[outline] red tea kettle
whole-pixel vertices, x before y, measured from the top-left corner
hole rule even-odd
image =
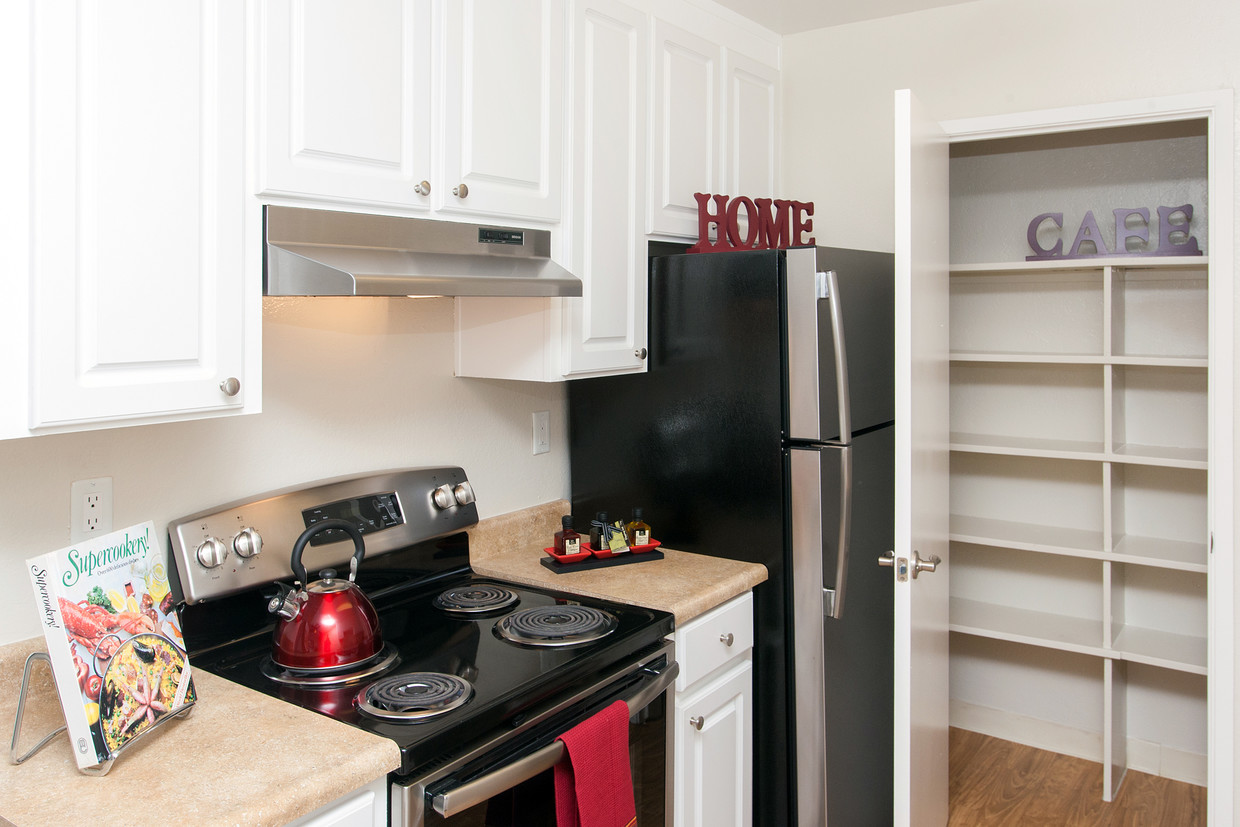
[[[295,588],[269,600],[268,610],[279,616],[274,635],[273,660],[279,666],[294,670],[315,670],[345,668],[365,661],[378,653],[382,645],[377,614],[371,602],[354,582],[358,566],[364,555],[364,543],[360,530],[352,523],[339,519],[329,519],[314,523],[299,536],[293,547],[290,566],[296,578]],[[320,580],[310,583],[301,559],[304,548],[315,534],[332,529],[342,530],[352,537],[355,547],[347,580],[338,578],[334,569],[320,571]]]

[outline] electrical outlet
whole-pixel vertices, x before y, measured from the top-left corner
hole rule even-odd
[[[549,411],[539,411],[533,413],[533,455],[550,452],[550,440]]]
[[[112,478],[106,477],[72,482],[71,489],[70,542],[77,542],[96,535],[106,534],[112,530]]]

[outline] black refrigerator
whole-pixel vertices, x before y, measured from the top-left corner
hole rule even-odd
[[[572,509],[580,525],[602,511],[619,520],[640,506],[654,536],[669,548],[765,564],[769,579],[755,589],[754,710],[754,824],[759,827],[883,825],[892,820],[892,575],[876,559],[893,547],[894,492],[893,257],[889,254],[830,248],[657,256],[650,259],[648,371],[643,374],[576,380],[568,386]]]

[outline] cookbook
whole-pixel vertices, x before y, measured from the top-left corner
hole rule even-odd
[[[167,554],[156,533],[153,522],[148,521],[33,558],[27,563],[67,728],[79,768],[96,766],[115,757],[124,746],[174,714],[185,711],[196,699],[189,662],[183,647],[182,632],[169,587]]]

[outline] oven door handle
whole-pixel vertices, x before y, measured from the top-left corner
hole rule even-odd
[[[446,818],[456,815],[553,767],[567,755],[563,741],[557,740],[534,752],[486,775],[434,796],[432,802],[433,809]],[[653,680],[625,700],[631,713],[644,708],[665,692],[679,674],[679,664],[673,661],[661,670],[643,669],[644,673],[653,676]]]

